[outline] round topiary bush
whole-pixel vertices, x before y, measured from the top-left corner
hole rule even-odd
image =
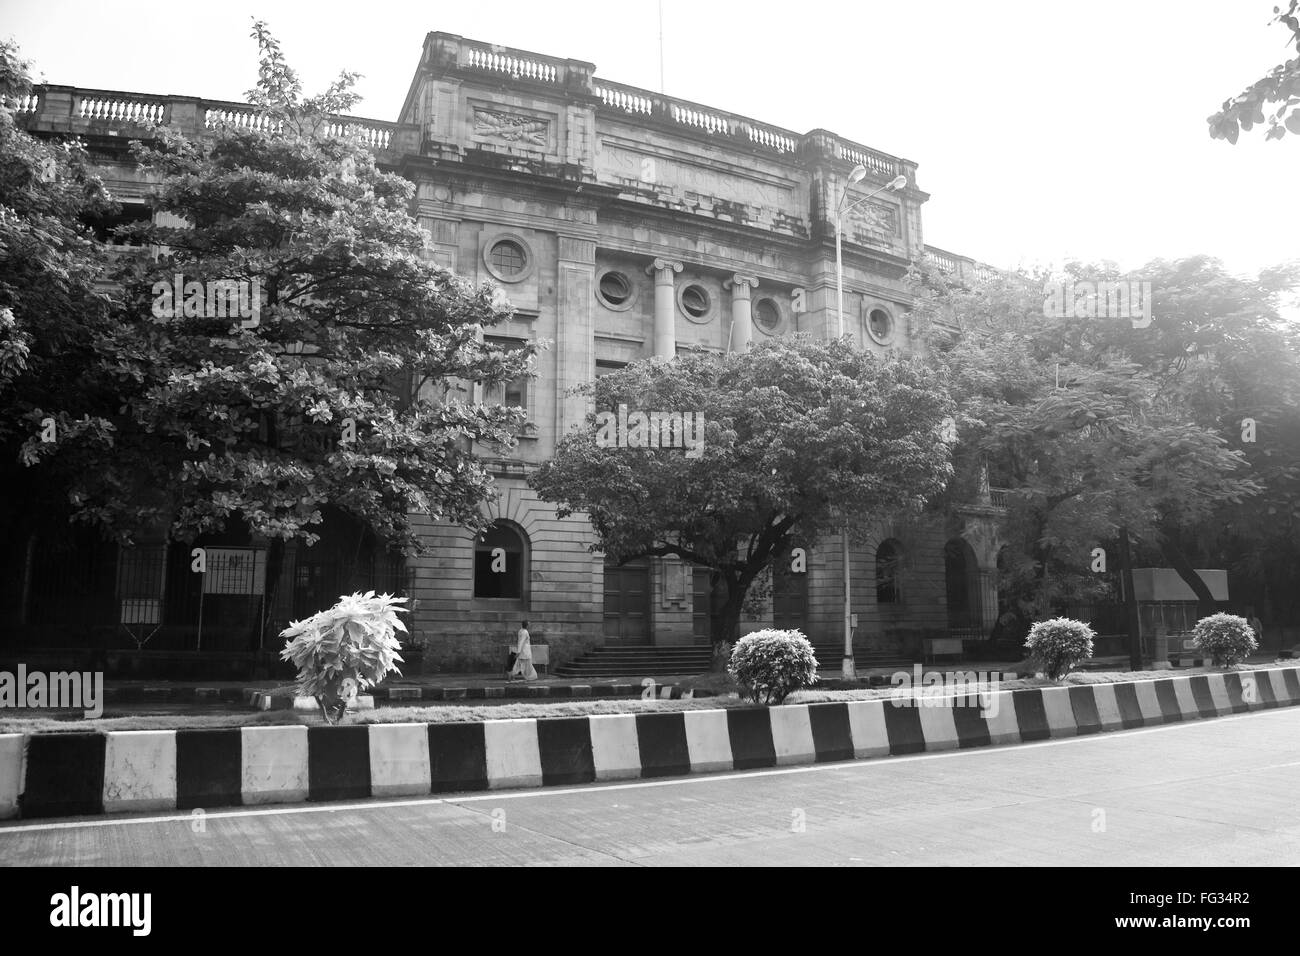
[[[1024,644],[1034,665],[1041,666],[1048,677],[1055,681],[1063,677],[1080,662],[1092,656],[1095,633],[1088,624],[1069,618],[1055,618],[1035,623],[1031,628]]]
[[[818,665],[812,645],[799,630],[764,629],[742,637],[735,645],[727,669],[735,680],[741,697],[762,704],[779,704],[793,691],[816,683]]]
[[[1253,630],[1245,618],[1224,613],[1216,613],[1199,620],[1192,630],[1192,641],[1202,656],[1210,658],[1215,666],[1226,667],[1239,663],[1258,649],[1258,643]]]

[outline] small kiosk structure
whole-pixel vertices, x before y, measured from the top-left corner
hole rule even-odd
[[[1178,666],[1191,666],[1199,657],[1191,641],[1191,633],[1199,617],[1197,596],[1175,570],[1166,568],[1139,568],[1132,571],[1135,597],[1139,608],[1140,633],[1144,652],[1158,665],[1165,661]],[[1217,603],[1229,600],[1227,570],[1197,569],[1197,573],[1206,584]]]

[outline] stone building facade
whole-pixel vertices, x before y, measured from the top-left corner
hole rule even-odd
[[[843,239],[845,331],[876,353],[915,348],[904,275],[917,260],[969,280],[986,267],[924,244],[918,165],[823,130],[801,133],[596,77],[594,65],[430,33],[396,122],[339,118],[359,132],[382,163],[416,184],[415,215],[427,235],[427,256],[460,275],[499,286],[515,310],[512,320],[487,332],[504,343],[545,340],[536,376],[477,397],[525,406],[529,419],[511,456],[492,461],[501,496],[490,510],[498,525],[480,540],[462,529],[418,517],[429,553],[407,563],[405,585],[413,602],[413,631],[427,643],[426,661],[449,670],[494,667],[521,617],[552,646],[553,663],[600,644],[689,644],[708,640],[710,604],[709,573],[666,558],[607,568],[585,519],[561,519],[527,487],[526,476],[589,411],[571,387],[638,359],[744,349],[752,342],[796,332],[837,335],[835,211],[847,192]],[[900,528],[884,524],[850,558],[859,647],[915,651],[919,636],[988,633],[996,613],[996,489],[942,526]],[[17,109],[21,122],[35,133],[80,135],[99,151],[110,186],[129,209],[149,188],[115,146],[166,122],[198,134],[215,119],[255,123],[247,104],[44,85]],[[799,626],[816,641],[832,643],[841,636],[841,563],[837,541],[810,547],[806,573],[777,580],[771,602],[743,626]],[[503,551],[509,572],[490,569]],[[900,175],[905,187],[883,188]]]

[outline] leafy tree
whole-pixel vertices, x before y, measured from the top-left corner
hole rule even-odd
[[[83,428],[92,428],[113,401],[86,372],[100,361],[94,341],[112,327],[111,298],[101,281],[105,273],[104,257],[85,220],[115,212],[112,200],[96,175],[84,149],[74,142],[51,142],[33,137],[15,125],[12,99],[31,92],[29,69],[12,43],[0,41],[0,477],[14,506],[0,511],[0,526],[7,541],[23,541],[40,520],[63,512],[66,483],[73,471],[55,466],[40,471],[24,467],[19,457],[22,445]]]
[[[406,554],[422,548],[408,516],[419,512],[480,528],[492,477],[472,452],[473,441],[511,446],[522,411],[460,402],[456,390],[464,382],[496,383],[528,371],[533,349],[505,351],[483,342],[483,329],[504,318],[487,287],[475,288],[424,258],[424,236],[409,213],[413,185],[377,166],[373,155],[330,118],[355,104],[354,74],[343,73],[321,96],[305,99],[274,38],[260,22],[253,28],[262,54],[257,88],[249,93],[263,120],[254,127],[222,126],[198,142],[161,128],[156,142],[135,146],[140,163],[159,181],[151,204],[178,224],[141,223],[120,230],[119,238],[149,243],[160,254],[128,260],[117,275],[123,294],[111,327],[95,329],[87,381],[114,401],[77,421],[75,406],[66,411],[57,443],[28,439],[22,453],[34,471],[62,468],[73,513],[125,541],[160,529],[185,542],[238,521],[271,540],[267,589],[275,588],[287,539],[314,543],[325,505],[339,509]],[[234,317],[221,291],[247,292]]]
[[[1278,613],[1293,619],[1300,607],[1292,598],[1300,584],[1300,326],[1284,317],[1283,306],[1300,286],[1300,269],[1293,263],[1267,269],[1254,279],[1232,275],[1216,260],[1201,255],[1173,262],[1156,260],[1124,278],[1151,283],[1154,304],[1152,325],[1136,331],[1126,323],[1073,318],[1062,323],[1064,346],[1077,361],[1091,364],[1119,354],[1138,364],[1157,384],[1159,393],[1191,424],[1213,432],[1244,457],[1259,494],[1239,501],[1225,500],[1196,522],[1176,522],[1168,515],[1162,529],[1165,560],[1180,572],[1200,597],[1202,614],[1214,609],[1209,590],[1191,571],[1196,566],[1226,567],[1241,574],[1243,581],[1261,583]],[[1076,267],[1073,274],[1119,278],[1118,272]]]
[[[1028,276],[1010,276],[968,289],[920,290],[915,314],[938,364],[949,373],[960,408],[956,478],[943,505],[969,500],[987,467],[993,483],[1010,486],[1004,534],[1010,544],[1002,588],[1025,623],[1067,604],[1099,598],[1110,591],[1109,581],[1093,571],[1093,548],[1111,549],[1122,527],[1160,553],[1201,589],[1205,587],[1178,549],[1177,530],[1204,520],[1222,503],[1236,503],[1260,491],[1257,483],[1245,477],[1245,458],[1210,426],[1196,422],[1176,395],[1162,388],[1162,379],[1125,350],[1123,336],[1140,343],[1148,329],[1135,329],[1130,319],[1047,315],[1042,283]]]
[[[1236,96],[1225,100],[1220,110],[1208,118],[1210,136],[1236,144],[1240,131],[1249,131],[1255,126],[1268,122],[1265,140],[1280,139],[1288,132],[1300,134],[1300,61],[1300,55],[1277,66]],[[1273,7],[1273,23],[1280,23],[1290,31],[1292,37],[1286,42],[1300,54],[1300,0],[1291,0],[1285,8]],[[1266,116],[1264,107],[1277,107]]]
[[[820,342],[799,335],[739,353],[681,356],[669,362],[643,360],[604,376],[585,388],[595,403],[586,428],[562,439],[554,459],[534,474],[530,482],[544,499],[559,503],[561,515],[584,512],[598,535],[597,548],[620,563],[650,555],[673,556],[714,571],[725,589],[725,602],[713,625],[715,644],[734,637],[745,597],[753,581],[794,542],[806,547],[841,525],[861,529],[887,511],[918,508],[941,489],[950,475],[948,447],[940,438],[942,420],[953,413],[944,383],[919,360],[892,358],[884,362],[852,349],[846,340]],[[703,446],[696,458],[677,448],[620,447],[600,441],[600,413],[618,409],[624,403],[631,413],[659,410],[704,416]]]

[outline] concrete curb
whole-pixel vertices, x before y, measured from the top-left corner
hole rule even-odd
[[[0,735],[0,818],[34,818],[149,810],[174,810],[560,785],[779,766],[1016,743],[1089,734],[1300,704],[1300,667],[1279,667],[1249,671],[1172,677],[1122,684],[1092,684],[999,691],[973,702],[950,698],[854,701],[681,712],[499,720],[463,723],[245,727],[232,729]]]
[[[193,686],[177,686],[163,684],[155,686],[141,685],[104,687],[104,702],[110,704],[133,703],[183,703],[216,702],[237,703],[248,699],[249,689],[235,686],[217,687]]]
[[[398,686],[374,688],[365,696],[375,701],[441,702],[450,700],[549,699],[569,699],[603,697],[645,697],[646,688],[632,684],[593,685],[587,684],[560,685],[555,684],[503,684],[455,687],[425,686]],[[242,700],[256,710],[315,710],[317,706],[312,698],[292,698],[250,688],[242,691]],[[652,696],[657,699],[688,699],[713,696],[712,691],[685,689],[676,685],[654,685]]]

